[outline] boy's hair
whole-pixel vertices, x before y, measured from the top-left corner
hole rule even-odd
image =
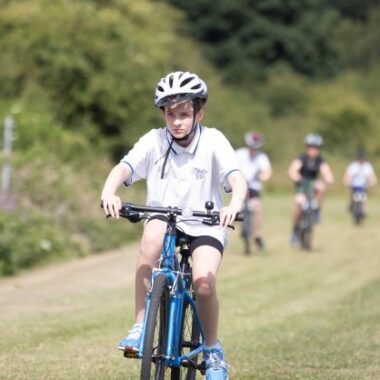
[[[198,113],[204,106],[207,101],[207,99],[195,98],[197,99],[193,99],[193,107],[196,113]]]
[[[192,100],[192,102],[195,113],[198,113],[204,106],[207,101],[207,99],[196,98]],[[162,106],[163,107],[160,107],[163,112],[164,112],[166,107]]]

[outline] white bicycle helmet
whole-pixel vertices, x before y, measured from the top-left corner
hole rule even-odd
[[[179,104],[186,101],[198,98],[206,101],[208,96],[208,91],[205,82],[194,73],[178,71],[170,73],[163,78],[161,78],[156,87],[154,100],[155,106],[159,108]]]
[[[320,148],[323,144],[323,139],[321,135],[317,134],[313,134],[311,133],[306,136],[304,141],[307,146],[317,147]]]
[[[258,149],[262,147],[264,143],[264,139],[262,135],[260,133],[254,132],[247,132],[245,135],[245,142],[247,146],[256,149]]]

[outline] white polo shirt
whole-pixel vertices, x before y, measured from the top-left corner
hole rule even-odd
[[[369,179],[374,173],[372,165],[368,162],[362,162],[354,161],[347,167],[346,173],[350,178],[350,186],[353,187],[364,187],[364,188],[368,187],[368,183]]]
[[[237,150],[236,153],[238,160],[240,166],[243,174],[248,183],[248,187],[253,190],[260,191],[262,190],[262,184],[257,177],[258,177],[259,172],[269,170],[271,166],[268,156],[262,152],[258,152],[251,157],[250,153],[248,148],[244,147]]]
[[[214,209],[219,210],[223,204],[221,189],[223,184],[226,192],[230,191],[227,179],[228,175],[239,168],[235,153],[230,143],[222,133],[214,128],[209,128],[198,125],[193,140],[189,146],[183,147],[174,142],[168,158],[163,179],[161,179],[161,175],[166,153],[172,138],[167,128],[153,129],[141,138],[121,161],[121,162],[130,166],[133,173],[126,184],[128,186],[140,179],[147,179],[147,205],[154,206],[188,208],[199,211],[205,210],[205,202],[210,201],[214,202]],[[186,233],[193,236],[208,235],[215,237],[224,245],[226,244],[226,230],[218,226],[209,227],[198,222],[183,221],[177,226],[183,229]]]

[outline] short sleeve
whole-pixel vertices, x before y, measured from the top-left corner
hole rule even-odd
[[[368,162],[367,165],[367,175],[370,176],[374,175],[374,170],[372,165]]]
[[[236,171],[240,171],[240,167],[237,156],[233,148],[230,143],[224,135],[218,130],[214,129],[215,134],[212,138],[214,150],[214,156],[219,177],[219,180],[222,185],[223,184],[225,192],[230,192],[231,190],[230,186],[228,182],[228,177],[232,172]]]
[[[355,163],[351,163],[347,168],[346,171],[346,175],[350,176],[350,177],[354,175],[356,170],[355,165]]]
[[[148,170],[152,148],[153,148],[155,140],[155,132],[156,131],[152,130],[146,134],[139,139],[134,145],[132,149],[123,157],[120,163],[125,164],[129,166],[132,172],[131,177],[124,183],[127,187],[139,180],[147,177]]]
[[[260,168],[259,169],[263,171],[270,170],[271,168],[271,164],[269,158],[265,153],[261,153],[260,158],[259,164]]]

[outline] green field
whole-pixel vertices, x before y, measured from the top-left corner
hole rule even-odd
[[[290,196],[266,196],[265,201],[265,234],[267,241],[267,251],[264,255],[244,256],[237,232],[231,234],[231,239],[218,280],[218,289],[221,306],[220,335],[231,370],[230,379],[380,379],[380,200],[371,200],[369,217],[364,226],[359,228],[353,226],[346,211],[346,199],[330,196],[326,201],[322,223],[316,231],[314,251],[307,254],[288,246],[291,207]],[[85,258],[65,264],[38,269],[26,274],[0,281],[0,379],[137,379],[139,362],[125,360],[115,347],[132,323],[133,311],[133,273],[138,245],[134,244],[122,250]]]

